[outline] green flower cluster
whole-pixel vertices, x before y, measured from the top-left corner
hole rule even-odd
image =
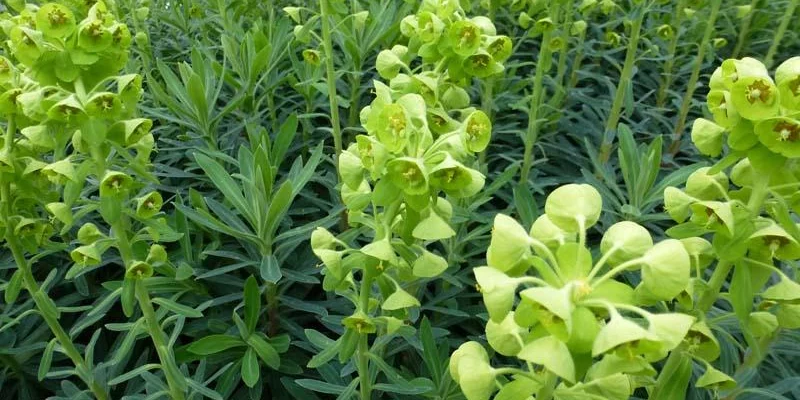
[[[774,81],[761,61],[750,58],[725,60],[711,77],[707,105],[715,120],[698,119],[693,127],[692,140],[703,154],[714,156],[720,155],[725,141],[732,152],[740,153],[755,162],[777,164],[788,158],[800,158],[800,57],[793,57],[776,68]]]
[[[402,30],[409,38],[408,46],[397,45],[378,54],[377,70],[389,83],[374,81],[375,99],[361,111],[360,118],[365,131],[338,158],[342,198],[348,210],[350,225],[364,225],[374,232],[368,245],[358,248],[340,240],[322,227],[313,232],[311,243],[314,252],[324,263],[324,289],[348,294],[355,306],[354,313],[342,321],[347,330],[343,338],[340,359],[345,360],[352,354],[353,346],[346,344],[359,335],[394,332],[403,325],[409,309],[421,305],[415,294],[424,280],[439,276],[448,266],[447,260],[425,248],[431,243],[456,235],[450,224],[454,208],[449,200],[473,196],[484,187],[485,177],[473,167],[474,155],[488,147],[493,124],[485,113],[470,106],[470,98],[463,86],[471,78],[491,75],[503,70],[501,62],[511,54],[510,38],[497,35],[491,22],[485,17],[467,18],[456,0],[423,1],[418,13],[403,20]],[[373,283],[379,288],[380,296],[373,296]],[[353,274],[361,271],[359,282]]]
[[[109,222],[119,219],[122,203],[134,192],[134,179],[125,172],[114,170],[112,153],[118,158],[117,163],[141,172],[143,178],[153,180],[146,170],[154,144],[150,119],[135,118],[137,103],[142,93],[142,78],[137,74],[115,75],[127,59],[130,37],[127,28],[113,17],[101,1],[87,7],[82,1],[23,6],[18,15],[4,17],[0,23],[6,36],[12,59],[0,57],[0,113],[10,126],[0,157],[0,164],[5,180],[13,182],[11,195],[15,200],[9,223],[15,223],[27,250],[33,252],[36,247],[45,245],[58,226],[62,234],[69,231],[75,221],[99,208]],[[102,235],[78,235],[81,246],[72,251],[72,258],[79,267],[100,264],[102,253],[113,243]],[[163,201],[158,193],[150,192],[135,200],[133,216],[146,222],[159,211]],[[95,175],[99,181],[100,203],[92,202],[88,208],[81,204],[81,193],[89,175]],[[166,227],[166,221],[151,225],[155,232]],[[42,217],[42,210],[49,212],[50,219]],[[86,16],[78,22],[75,15]],[[72,211],[80,207],[78,215]]]
[[[401,69],[407,71],[410,58],[406,52],[419,56],[423,63],[437,64],[437,70],[447,69],[448,81],[455,83],[466,83],[470,77],[486,77],[502,72],[504,68],[502,63],[509,58],[512,52],[512,42],[508,36],[497,34],[495,26],[489,18],[482,16],[467,18],[458,1],[452,0],[425,0],[415,15],[408,16],[401,21],[401,33],[409,39],[408,47],[382,52],[378,59],[378,72],[386,79],[393,79]],[[435,94],[437,87],[429,87]]]
[[[496,217],[487,254],[487,265],[473,270],[489,316],[486,326],[486,339],[495,353],[516,359],[528,368],[492,366],[486,350],[476,342],[464,343],[450,358],[450,372],[469,400],[487,400],[500,387],[495,399],[524,399],[546,391],[558,398],[585,398],[628,399],[636,388],[653,386],[656,372],[652,364],[665,358],[670,352],[680,350],[708,363],[720,355],[719,345],[706,324],[685,313],[649,311],[643,308],[663,301],[670,302],[681,296],[689,284],[692,268],[703,268],[707,262],[703,247],[692,242],[669,239],[655,243],[647,229],[628,220],[611,226],[604,234],[598,249],[592,252],[586,245],[586,231],[598,221],[602,208],[601,196],[591,185],[569,184],[558,188],[547,197],[545,211],[527,231],[510,217],[500,214]],[[635,286],[612,278],[626,271],[637,271],[640,278]],[[708,375],[721,373],[709,367]]]
[[[11,51],[20,64],[25,66],[30,76],[42,85],[52,85],[75,82],[80,76],[86,86],[93,86],[104,78],[119,71],[127,62],[132,36],[126,25],[116,20],[107,9],[103,2],[66,0],[58,3],[47,3],[40,7],[30,4],[19,5],[19,14],[12,17],[6,16],[0,24]]]
[[[800,208],[800,194],[796,191],[800,183],[800,170],[796,161],[800,152],[800,57],[793,57],[778,67],[773,81],[762,63],[750,58],[724,61],[711,77],[708,106],[715,120],[698,119],[693,125],[692,139],[702,153],[714,156],[721,154],[725,135],[727,139],[728,155],[714,167],[700,169],[689,177],[683,190],[672,187],[665,189],[665,207],[672,218],[681,224],[667,231],[672,236],[701,240],[699,236],[712,236],[709,251],[724,266],[735,265],[734,278],[748,279],[747,285],[733,284],[729,291],[734,298],[735,310],[745,328],[752,330],[755,336],[769,336],[780,327],[793,329],[800,327],[800,307],[793,303],[800,299],[800,285],[776,267],[776,263],[789,263],[800,259],[800,230],[793,219]],[[775,275],[779,279],[777,284],[765,289]],[[760,295],[760,302],[753,309],[752,304],[756,295]]]

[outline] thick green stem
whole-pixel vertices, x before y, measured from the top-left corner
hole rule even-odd
[[[14,231],[14,226],[10,220],[12,213],[11,182],[3,180],[0,190],[0,201],[2,201],[2,215],[0,219],[5,222],[6,227],[5,236],[7,245],[11,252],[17,266],[22,274],[23,285],[32,297],[36,308],[53,334],[66,355],[75,365],[77,374],[89,388],[97,399],[104,400],[109,398],[105,390],[94,378],[85,361],[70,337],[59,322],[59,312],[55,303],[39,286],[34,276],[30,265],[24,256],[24,251],[17,239],[17,235]],[[4,149],[8,154],[11,150],[16,128],[14,119],[10,117],[4,139]]]
[[[136,279],[135,290],[138,303],[144,315],[149,335],[154,344],[168,384],[170,395],[173,400],[183,400],[185,397],[184,393],[186,385],[185,378],[178,368],[168,344],[167,335],[162,329],[154,310],[145,282],[141,279]],[[116,239],[120,255],[126,268],[133,264],[134,258],[132,247],[126,234],[126,221],[121,218],[112,227],[112,237]]]
[[[553,53],[549,45],[553,35],[552,29],[543,33],[533,81],[533,89],[530,104],[529,117],[527,130],[523,138],[524,148],[523,161],[520,176],[520,182],[527,182],[530,170],[533,164],[533,148],[538,138],[539,128],[540,124],[539,117],[539,112],[544,96],[544,78],[545,74],[551,67],[552,55]],[[554,23],[558,20],[558,16],[560,9],[560,1],[550,7],[552,7],[550,16]]]
[[[751,0],[750,7],[751,9],[747,16],[743,18],[739,31],[739,36],[734,50],[730,58],[738,58],[743,48],[745,43],[749,37],[749,33],[753,16],[756,12],[759,0]]]
[[[700,43],[694,63],[693,70],[687,86],[687,90],[684,95],[677,122],[675,126],[673,141],[670,147],[670,153],[674,156],[680,149],[680,141],[685,129],[687,119],[691,104],[697,85],[707,49],[708,49],[711,38],[715,31],[715,23],[721,6],[722,0],[713,0],[710,13],[706,21],[706,27],[703,38]]]
[[[621,74],[615,93],[615,95],[611,110],[605,126],[605,132],[600,150],[599,163],[606,163],[610,157],[615,133],[621,116],[627,90],[627,86],[631,83],[640,39],[641,30],[646,13],[645,9],[641,8],[632,23],[631,28],[631,34],[626,51],[626,55]]]
[[[137,279],[135,285],[136,295],[144,316],[147,327],[155,347],[163,368],[169,388],[170,397],[174,400],[183,400],[185,397],[183,388],[186,384],[185,380],[177,366],[172,353],[168,345],[168,338],[161,328],[160,324],[153,308],[152,303],[145,282],[141,279]],[[181,376],[176,376],[177,372]]]
[[[579,73],[585,54],[585,46],[586,32],[584,31],[580,34],[576,48],[576,52],[572,63],[570,75],[568,82],[561,99],[557,104],[559,109],[564,104],[563,102],[567,95],[577,84],[579,80]]]
[[[369,368],[369,338],[367,333],[360,334],[357,352],[357,365],[359,376],[359,387],[361,400],[371,400],[371,393],[372,387],[371,376]],[[364,269],[359,296],[359,308],[362,312],[367,313],[369,309],[369,302],[372,290],[372,282],[373,278],[367,269]]]
[[[558,56],[558,61],[555,81],[557,85],[553,99],[548,103],[552,106],[559,107],[566,95],[566,88],[567,82],[565,81],[567,68],[567,62],[569,53],[568,51],[570,35],[570,31],[573,20],[573,11],[571,8],[567,7],[562,25],[562,31],[561,38],[563,47],[561,49]]]
[[[684,13],[683,11],[688,0],[680,0],[676,6],[673,14],[675,18],[672,25],[674,31],[669,43],[668,52],[664,65],[662,75],[662,82],[658,92],[656,104],[658,108],[662,108],[665,104],[668,91],[673,81],[673,69],[676,61],[677,47],[679,41],[681,25],[683,21]]]
[[[358,357],[359,387],[361,400],[371,400],[372,396],[372,388],[371,375],[369,369],[369,360],[368,353],[369,349],[368,336],[367,334],[361,334],[359,338],[358,349]]]
[[[792,20],[794,13],[800,2],[800,0],[790,0],[786,8],[780,24],[775,34],[771,45],[765,58],[764,64],[769,68],[771,68],[773,64],[775,56],[786,32],[789,24]]]
[[[704,315],[709,311],[718,298],[723,285],[726,281],[728,276],[732,270],[733,264],[727,261],[720,261],[717,265],[708,283],[708,286],[698,301],[696,308]]]
[[[322,33],[322,42],[325,54],[326,74],[326,78],[331,117],[332,131],[334,141],[335,155],[337,159],[342,150],[342,137],[338,105],[336,83],[336,77],[333,56],[333,48],[331,36],[331,26],[330,21],[331,13],[329,8],[328,0],[320,0],[320,6]]]

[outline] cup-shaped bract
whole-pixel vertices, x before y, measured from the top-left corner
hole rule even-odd
[[[513,311],[508,313],[502,321],[496,322],[490,319],[486,324],[485,330],[487,341],[492,348],[499,353],[506,356],[514,356],[522,349],[522,338],[527,335],[528,330],[518,325],[515,320]]]
[[[90,266],[97,265],[101,262],[102,256],[100,251],[96,245],[92,244],[80,246],[70,252],[70,256],[73,262],[86,266]]]
[[[408,143],[413,128],[409,117],[404,107],[398,104],[387,104],[380,109],[378,115],[376,135],[379,141],[391,152],[395,153],[401,151]],[[379,110],[371,110],[374,113]]]
[[[734,218],[732,204],[729,202],[709,201],[700,201],[692,203],[690,207],[692,211],[691,221],[696,224],[705,228],[725,235],[732,236],[734,231]]]
[[[462,57],[467,57],[475,53],[481,45],[482,36],[481,29],[476,23],[466,20],[461,20],[453,23],[448,29],[446,40],[453,52]]]
[[[710,167],[704,167],[696,170],[687,178],[685,190],[686,194],[700,200],[715,200],[723,198],[727,195],[729,184],[728,178],[723,172],[719,172],[713,175],[709,175]]]
[[[692,326],[686,336],[687,350],[703,360],[710,362],[716,360],[720,355],[721,351],[719,343],[709,327],[704,321],[696,321]]]
[[[107,171],[100,184],[100,196],[105,197],[107,196],[112,197],[123,196],[127,194],[134,184],[133,178],[127,174],[117,171]]]
[[[126,270],[125,275],[126,279],[139,280],[148,278],[152,277],[154,271],[152,266],[146,262],[137,260],[132,263]]]
[[[55,38],[63,38],[69,36],[74,30],[76,26],[76,21],[74,15],[70,9],[63,5],[55,3],[47,3],[40,7],[36,14],[36,28],[47,36]]]
[[[492,129],[492,123],[488,116],[483,111],[475,110],[466,118],[462,124],[462,134],[466,142],[466,146],[469,151],[477,153],[483,151],[488,145],[491,137]]]
[[[556,189],[547,197],[545,207],[545,212],[550,220],[557,226],[566,231],[571,232],[577,232],[587,229],[595,224],[599,219],[602,209],[602,198],[597,190],[593,186],[586,184],[567,184]]]
[[[422,160],[409,157],[401,157],[392,160],[387,163],[387,168],[386,177],[392,184],[402,189],[406,193],[412,195],[420,195],[427,194],[429,190],[429,182],[428,172]]]
[[[96,225],[92,223],[86,223],[79,228],[77,237],[79,242],[85,245],[91,244],[104,236],[100,231]]]
[[[137,205],[136,210],[136,214],[139,218],[148,219],[154,216],[160,211],[163,204],[163,199],[160,193],[156,191],[152,191],[145,195],[136,199]]]
[[[481,174],[468,168],[447,154],[444,160],[430,168],[430,182],[432,186],[442,189],[448,194],[456,198],[465,197],[477,193],[483,186],[484,181]]]
[[[736,82],[744,78],[769,78],[769,74],[765,65],[758,60],[750,57],[746,57],[741,59],[728,59],[722,62],[720,67],[721,69],[723,82],[726,88],[730,90]]]
[[[386,79],[394,79],[406,65],[401,59],[396,52],[389,50],[382,50],[378,55],[376,61],[376,68],[380,76]]]
[[[434,12],[424,11],[417,14],[417,27],[416,31],[421,41],[425,43],[429,43],[437,41],[441,36],[445,28],[445,24]]]
[[[717,157],[721,154],[722,150],[725,128],[709,120],[703,118],[699,118],[694,121],[691,133],[691,139],[695,146],[702,154],[713,157]]]
[[[698,378],[695,384],[696,387],[714,390],[729,390],[735,388],[737,385],[736,381],[731,377],[707,363],[705,372]]]
[[[671,300],[687,287],[689,281],[691,269],[691,263],[689,255],[682,243],[675,239],[668,239],[658,243],[646,252],[642,258],[642,286],[652,295],[661,300]]]
[[[800,244],[788,233],[782,227],[772,222],[770,225],[760,229],[752,234],[748,239],[751,247],[760,250],[774,258],[784,261],[793,261],[800,258]]]
[[[343,183],[352,189],[357,189],[361,184],[364,179],[364,167],[360,158],[356,153],[359,145],[355,144],[340,154],[337,160],[338,164],[338,171]]]
[[[776,117],[759,121],[755,126],[755,133],[757,134],[759,141],[771,151],[788,158],[796,158],[800,157],[800,120],[787,117]]]
[[[512,309],[517,288],[519,284],[517,279],[509,277],[504,273],[491,267],[479,267],[472,270],[475,275],[478,288],[482,295],[485,306],[491,319],[496,322],[501,322],[508,314]]]
[[[761,295],[763,299],[781,303],[785,302],[788,303],[796,303],[800,298],[800,284],[782,275],[780,282],[766,289]]]
[[[741,119],[739,114],[731,99],[731,93],[726,90],[711,90],[707,96],[707,105],[714,118],[714,122],[720,126],[729,129],[735,126]]]
[[[503,214],[497,214],[494,220],[494,224],[492,230],[491,240],[487,252],[487,261],[488,265],[501,271],[508,271],[512,270],[524,262],[531,254],[531,239],[525,230],[517,221],[510,217]]]
[[[511,56],[513,49],[513,44],[511,39],[507,36],[502,35],[498,36],[489,37],[487,41],[486,51],[489,53],[495,62],[500,63],[504,62]]]
[[[504,68],[503,65],[496,61],[491,54],[485,51],[479,50],[475,53],[465,58],[462,65],[464,71],[470,75],[483,78],[502,72]]]
[[[496,389],[495,382],[495,374],[494,369],[490,366],[488,356],[484,348],[476,342],[468,342],[463,344],[455,351],[451,357],[449,365],[450,374],[459,385],[467,400],[488,400]]]
[[[789,110],[800,111],[800,56],[796,56],[784,61],[781,65],[777,67],[775,74],[776,83],[779,89],[782,106]]]
[[[565,243],[574,239],[574,233],[569,233],[560,228],[553,223],[546,214],[542,214],[533,223],[529,232],[530,237],[541,242],[543,244],[552,250],[553,250]]]
[[[419,307],[420,303],[418,299],[398,286],[392,294],[385,298],[381,305],[381,309],[391,311],[414,307]]]
[[[102,52],[112,45],[114,38],[111,30],[106,27],[102,21],[98,19],[88,19],[88,18],[79,24],[78,31],[78,38],[77,42],[79,47],[87,52],[96,53]]]
[[[780,103],[778,90],[771,78],[760,76],[749,76],[738,79],[733,85],[731,91],[731,100],[737,111],[744,118],[753,121],[758,121],[777,116],[780,110]]]
[[[608,228],[604,234],[600,246],[601,252],[605,255],[611,253],[608,258],[609,265],[617,265],[622,263],[642,256],[653,247],[653,240],[648,230],[642,226],[634,222],[628,221],[623,221],[615,224]]]

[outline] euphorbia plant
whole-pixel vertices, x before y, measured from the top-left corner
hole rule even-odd
[[[132,39],[127,27],[116,19],[103,2],[63,2],[23,6],[18,15],[2,20],[2,28],[9,39],[10,59],[0,58],[0,84],[5,92],[0,97],[0,109],[7,128],[1,155],[2,220],[5,244],[13,253],[18,269],[11,279],[30,293],[61,348],[75,364],[77,374],[98,398],[108,398],[103,382],[90,368],[94,360],[82,356],[58,322],[59,308],[37,284],[31,269],[41,256],[35,254],[71,249],[70,256],[74,263],[66,272],[65,279],[75,279],[102,265],[103,255],[111,248],[116,248],[124,271],[122,285],[112,284],[126,315],[132,316],[137,302],[144,316],[130,329],[148,333],[154,343],[172,398],[182,399],[187,388],[186,380],[174,361],[169,340],[154,310],[153,303],[165,304],[164,299],[151,301],[146,281],[156,272],[174,275],[163,246],[155,242],[176,239],[163,217],[158,216],[163,200],[160,193],[146,190],[145,182],[157,182],[149,171],[154,139],[150,131],[153,121],[136,117],[138,101],[142,93],[142,78],[136,74],[116,75],[126,62]],[[40,371],[47,373],[54,346],[48,346]],[[103,221],[104,227],[87,221],[77,230],[74,225],[90,217]],[[6,291],[6,301],[13,301],[19,291]]]
[[[665,192],[665,205],[672,218],[682,223],[666,232],[672,236],[682,238],[706,237],[710,239],[710,250],[717,262],[708,281],[700,281],[691,289],[699,299],[692,307],[701,319],[719,298],[722,287],[733,269],[728,298],[739,321],[750,349],[743,365],[744,369],[756,367],[781,328],[794,329],[800,327],[800,317],[795,303],[800,299],[800,285],[784,266],[800,258],[800,231],[795,222],[798,196],[797,163],[800,133],[800,57],[793,57],[776,68],[774,81],[761,61],[750,58],[725,60],[711,77],[707,105],[715,120],[699,119],[694,122],[691,139],[701,153],[716,157],[725,151],[726,155],[712,168],[701,169],[688,179],[684,189],[668,188]]]
[[[527,230],[510,217],[500,213],[495,219],[491,242],[487,252],[487,266],[475,268],[474,274],[487,311],[486,338],[493,351],[516,361],[507,366],[493,365],[484,347],[476,342],[467,342],[452,354],[449,371],[469,400],[489,399],[499,388],[498,399],[602,398],[607,399],[628,399],[637,387],[652,390],[657,387],[655,363],[678,351],[688,360],[692,358],[711,361],[719,355],[719,348],[705,325],[692,315],[652,305],[670,303],[682,295],[689,284],[692,270],[706,267],[705,246],[668,238],[655,244],[647,228],[625,220],[609,227],[596,249],[590,251],[585,234],[601,217],[602,197],[591,185],[569,184],[558,188],[547,197],[544,213]],[[636,285],[617,279],[632,271],[637,272]]]
[[[444,0],[424,2],[417,13],[402,20],[401,32],[409,38],[408,46],[398,45],[378,53],[377,71],[389,84],[375,81],[375,98],[360,114],[365,131],[338,158],[342,197],[349,211],[350,225],[359,227],[368,244],[359,246],[357,238],[343,241],[321,227],[311,237],[312,248],[324,265],[324,288],[345,297],[353,303],[353,313],[342,320],[344,334],[335,342],[339,360],[344,363],[354,357],[360,379],[358,384],[362,400],[371,399],[375,376],[370,371],[370,355],[384,352],[387,340],[377,340],[371,344],[371,337],[390,338],[417,314],[409,311],[420,306],[418,297],[425,283],[448,268],[447,260],[435,253],[433,244],[456,234],[450,225],[453,207],[448,199],[468,198],[480,191],[484,184],[484,176],[471,166],[475,154],[487,148],[493,124],[485,113],[470,106],[470,98],[464,87],[475,77],[486,77],[504,70],[502,62],[510,56],[511,42],[507,36],[498,35],[492,22],[486,17],[468,18],[458,2]],[[310,362],[319,367],[337,354],[327,350]]]

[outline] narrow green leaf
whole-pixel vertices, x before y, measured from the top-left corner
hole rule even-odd
[[[200,167],[203,169],[214,184],[231,204],[249,221],[253,222],[255,219],[250,208],[247,204],[245,199],[238,185],[231,176],[229,172],[220,164],[205,154],[198,152],[195,155],[195,159]]]
[[[254,350],[251,348],[246,351],[242,360],[241,373],[242,379],[247,386],[251,388],[255,386],[258,381],[260,377],[260,371],[257,358]]]
[[[267,365],[273,369],[277,370],[280,366],[280,359],[279,355],[273,346],[259,336],[255,334],[247,338],[247,342],[262,360]]]
[[[260,312],[260,303],[261,293],[255,278],[251,275],[246,281],[244,287],[244,297],[245,321],[248,331],[251,335],[255,330]]]
[[[231,348],[245,346],[246,344],[242,339],[229,335],[211,335],[193,342],[188,348],[189,352],[199,355],[211,355]]]
[[[269,254],[264,257],[261,262],[259,266],[259,271],[262,278],[266,281],[273,283],[277,283],[283,276],[279,266],[277,258],[273,254]]]
[[[43,381],[50,369],[53,355],[54,349],[58,341],[54,338],[49,341],[43,353],[38,370],[37,375],[38,381]]]
[[[152,299],[152,302],[173,312],[180,315],[190,318],[199,318],[203,317],[203,313],[193,308],[186,306],[180,304],[170,299],[157,297]]]

